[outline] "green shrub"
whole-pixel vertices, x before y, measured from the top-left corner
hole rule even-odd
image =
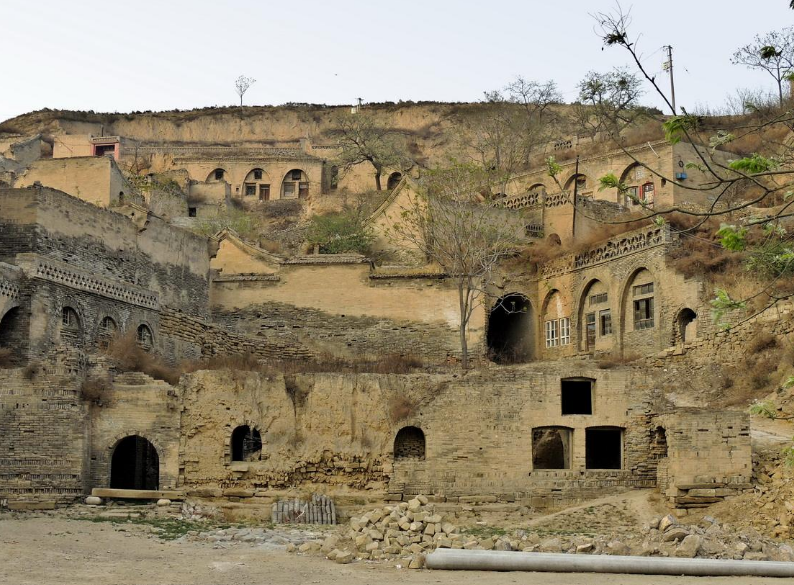
[[[364,254],[368,253],[373,239],[369,230],[360,216],[350,209],[339,213],[332,213],[321,215],[316,215],[311,218],[309,227],[307,231],[307,239],[311,245],[319,245],[320,252],[326,254],[335,254],[349,252],[354,252]]]

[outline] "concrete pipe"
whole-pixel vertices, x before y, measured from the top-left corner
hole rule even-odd
[[[660,575],[794,577],[794,562],[746,561],[712,559],[589,555],[450,549],[438,549],[426,557],[426,566],[431,569],[453,570],[509,571],[610,573]]]

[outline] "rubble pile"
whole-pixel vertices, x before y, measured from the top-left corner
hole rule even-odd
[[[424,555],[438,548],[463,548],[465,537],[459,533],[456,526],[444,520],[425,496],[420,495],[410,501],[374,509],[359,517],[352,517],[349,522],[349,528],[342,536],[331,535],[322,542],[305,543],[298,547],[287,547],[288,551],[310,552],[320,550],[330,559],[340,563],[348,563],[355,559],[376,560],[410,557],[409,568],[422,568],[424,564]]]

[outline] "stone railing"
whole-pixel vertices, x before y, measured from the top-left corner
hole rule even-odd
[[[562,206],[570,203],[570,197],[568,191],[562,191],[549,195],[548,193],[544,198],[544,206],[547,208],[552,208]]]
[[[541,274],[544,279],[556,276],[572,271],[594,266],[620,257],[624,257],[659,245],[671,243],[672,237],[669,226],[654,226],[632,231],[610,239],[595,247],[576,255],[568,255],[547,263],[542,267]]]
[[[67,286],[71,288],[95,294],[127,303],[154,310],[159,310],[159,298],[158,294],[134,285],[116,282],[104,277],[89,273],[55,260],[34,256],[30,272],[31,276]]]
[[[536,192],[530,192],[520,195],[504,198],[499,200],[494,203],[494,206],[497,207],[516,210],[526,208],[538,206],[541,204],[540,192],[534,191]]]
[[[17,299],[19,296],[19,287],[11,282],[5,281],[0,281],[0,296],[4,296],[13,299]]]

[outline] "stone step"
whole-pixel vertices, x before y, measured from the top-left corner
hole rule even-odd
[[[161,499],[178,500],[185,500],[185,495],[183,491],[171,490],[135,490],[123,489],[101,488],[93,488],[91,495],[103,498],[118,499],[136,499],[157,500]]]

